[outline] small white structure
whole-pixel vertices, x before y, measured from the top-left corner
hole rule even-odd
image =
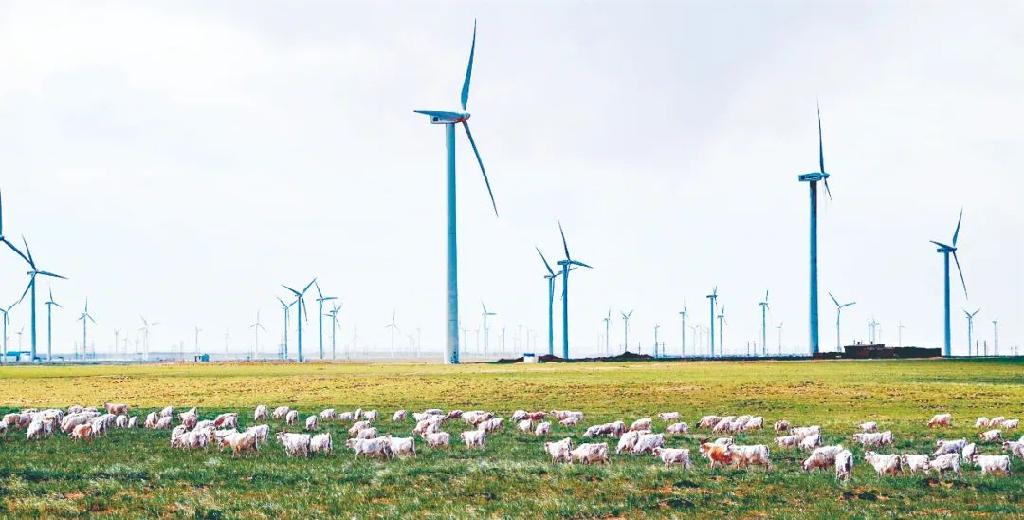
[[[524,353],[523,356],[523,362],[526,363],[539,363],[540,361],[539,357],[537,356],[533,353]]]

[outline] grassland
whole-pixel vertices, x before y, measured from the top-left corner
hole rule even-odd
[[[386,462],[354,459],[342,449],[343,425],[332,424],[336,454],[307,460],[287,458],[273,442],[256,457],[234,459],[217,451],[182,452],[169,448],[168,431],[118,430],[88,445],[60,437],[30,443],[20,431],[0,438],[0,517],[69,516],[243,518],[388,517],[749,517],[844,517],[965,516],[1024,517],[1024,464],[1015,460],[1013,478],[983,477],[971,466],[960,479],[917,476],[877,478],[855,448],[857,466],[851,483],[838,485],[829,474],[800,474],[797,453],[773,449],[774,472],[709,470],[701,460],[691,472],[664,468],[651,457],[614,456],[610,466],[590,467],[551,464],[542,453],[539,440],[508,430],[489,439],[486,450],[470,452],[458,445],[444,452],[418,445],[416,458]],[[679,410],[691,426],[701,414],[749,413],[824,426],[826,441],[848,444],[855,423],[872,418],[897,436],[891,452],[929,453],[936,438],[974,437],[973,419],[978,416],[1024,417],[1024,363],[1008,361],[895,361],[881,362],[659,363],[441,366],[437,365],[255,364],[65,367],[0,367],[0,410],[124,401],[141,414],[165,405],[198,406],[204,418],[223,411],[241,411],[248,425],[254,404],[291,405],[307,415],[326,407],[394,409],[432,407],[493,410],[506,416],[514,409],[577,408],[587,413],[586,424]],[[923,427],[932,413],[953,412],[954,428],[939,432]],[[412,423],[395,425],[385,418],[378,427],[384,432],[407,435]],[[700,433],[671,439],[669,445],[696,448]],[[771,431],[738,437],[738,442],[771,442]],[[580,438],[583,428],[555,428],[553,435]],[[461,423],[445,426],[452,434],[463,430]],[[999,452],[998,445],[985,445],[981,452]]]

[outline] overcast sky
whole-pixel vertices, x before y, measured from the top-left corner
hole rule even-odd
[[[726,313],[726,349],[738,353],[760,338],[759,299],[770,289],[769,348],[775,350],[780,321],[786,351],[807,349],[808,188],[795,177],[817,169],[815,99],[821,99],[825,155],[834,200],[822,202],[820,221],[821,346],[835,348],[835,311],[826,291],[857,305],[843,312],[843,341],[865,340],[872,316],[882,324],[882,340],[894,344],[902,320],[905,344],[940,346],[942,261],[928,240],[950,241],[962,205],[961,260],[970,298],[954,286],[953,352],[966,353],[966,322],[960,307],[980,308],[975,335],[991,344],[997,318],[1002,349],[1023,343],[1024,131],[1022,3],[1016,2],[340,2],[0,2],[0,175],[6,235],[27,237],[39,266],[71,277],[52,283],[55,298],[67,308],[54,313],[55,350],[69,353],[82,328],[76,320],[86,296],[98,324],[93,335],[98,351],[109,350],[116,329],[136,331],[140,314],[159,322],[152,339],[154,351],[182,341],[191,346],[193,325],[201,326],[203,349],[222,353],[226,331],[233,351],[250,349],[257,310],[268,330],[261,348],[274,350],[281,337],[280,284],[299,286],[318,276],[323,288],[343,301],[339,345],[350,345],[357,326],[359,347],[389,349],[391,312],[405,334],[421,330],[424,349],[441,348],[445,321],[445,132],[412,109],[457,109],[474,17],[480,24],[468,111],[502,216],[495,219],[480,174],[462,132],[457,135],[460,290],[464,328],[479,328],[482,299],[493,311],[491,345],[504,325],[510,338],[520,325],[545,337],[547,290],[535,244],[554,262],[561,248],[556,221],[562,220],[573,255],[595,267],[572,273],[570,318],[573,353],[595,352],[609,308],[614,315],[611,344],[623,343],[620,310],[635,309],[629,341],[649,352],[655,323],[671,354],[680,350],[680,310],[687,304],[690,325],[708,322],[707,293],[717,284]],[[0,254],[0,297],[9,305],[25,287],[24,266],[12,254]],[[12,310],[11,344],[28,319],[28,304]],[[45,345],[45,307],[40,303],[40,346]]]

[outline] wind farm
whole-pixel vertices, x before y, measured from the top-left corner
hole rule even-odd
[[[1024,212],[1018,202],[1024,138],[1013,126],[1024,114],[1024,76],[982,58],[1024,52],[1010,7],[972,4],[802,6],[746,3],[727,10],[693,1],[594,4],[481,4],[427,4],[161,5],[145,0],[121,11],[106,5],[17,6],[0,27],[1,54],[0,229],[0,447],[1,516],[396,517],[602,518],[951,516],[1024,514],[1013,497],[1024,469],[1018,445],[1024,337]],[[923,46],[938,34],[958,34],[956,50]]]

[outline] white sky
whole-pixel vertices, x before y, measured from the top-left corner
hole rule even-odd
[[[458,133],[460,284],[464,327],[478,328],[482,298],[496,313],[491,330],[521,325],[546,335],[546,286],[535,243],[554,261],[560,247],[555,219],[562,219],[573,254],[596,269],[572,274],[571,315],[573,353],[594,352],[607,310],[635,309],[630,338],[649,351],[656,322],[671,353],[678,352],[680,307],[687,301],[692,322],[707,323],[706,294],[717,284],[727,313],[726,348],[738,352],[760,337],[759,298],[771,288],[771,326],[782,320],[787,348],[804,350],[807,342],[807,188],[795,176],[816,170],[815,97],[822,101],[826,163],[835,200],[824,204],[819,222],[822,347],[834,347],[834,311],[826,291],[858,304],[843,313],[844,342],[866,338],[871,316],[882,322],[882,340],[895,344],[897,321],[905,323],[904,343],[938,347],[941,340],[941,258],[927,240],[949,241],[961,206],[966,210],[959,246],[971,301],[954,290],[954,352],[966,352],[966,324],[960,307],[980,308],[976,336],[992,342],[992,319],[1000,319],[1000,347],[1024,343],[1021,178],[1024,161],[1023,8],[1019,2],[688,2],[367,3],[241,2],[0,2],[0,174],[6,234],[28,236],[39,265],[72,278],[53,283],[55,297],[69,308],[55,315],[56,350],[68,353],[81,332],[77,317],[88,295],[100,352],[109,348],[115,328],[135,330],[141,313],[161,323],[152,339],[154,351],[192,340],[192,325],[201,325],[205,350],[222,351],[227,330],[234,350],[247,350],[257,309],[269,330],[262,347],[280,339],[279,284],[300,285],[318,275],[325,290],[341,298],[344,345],[357,325],[360,345],[387,349],[392,308],[403,331],[422,330],[424,349],[441,348],[444,328],[445,194],[444,132],[412,109],[457,109],[474,16],[480,20],[471,98],[472,127],[489,172],[502,218],[495,219],[466,139]],[[19,259],[0,252],[2,300],[15,300],[25,284]],[[27,304],[12,312],[11,344],[28,318]],[[45,343],[45,307],[40,304],[40,349]],[[611,343],[622,343],[622,322],[615,320]]]

